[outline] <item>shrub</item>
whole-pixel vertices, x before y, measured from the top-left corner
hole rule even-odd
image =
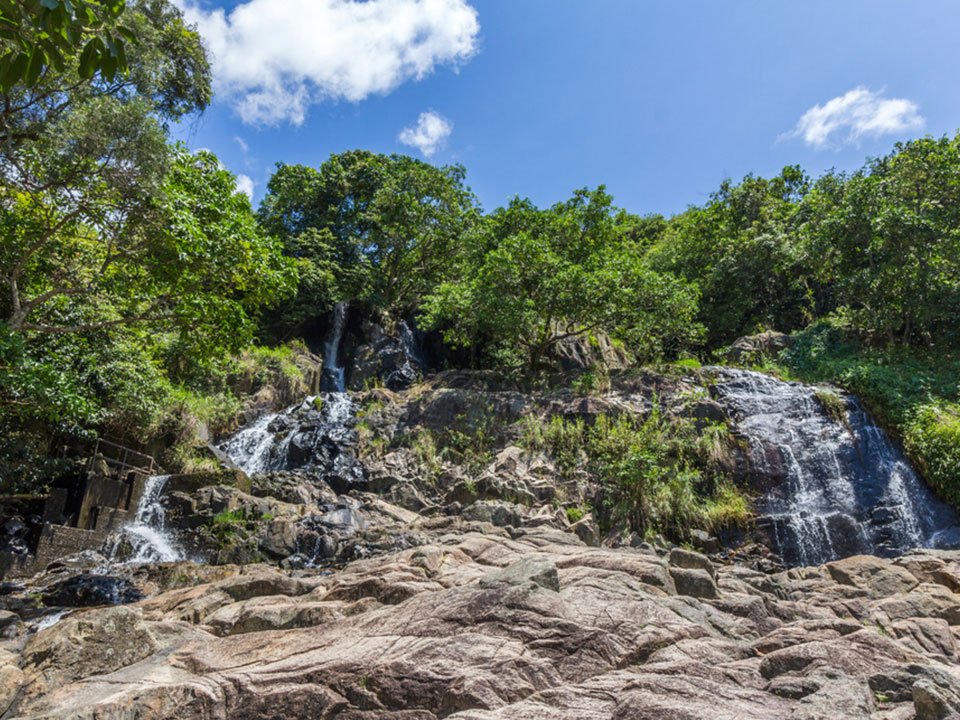
[[[566,508],[566,515],[569,523],[574,524],[579,521],[583,517],[584,513],[582,508],[574,506]]]

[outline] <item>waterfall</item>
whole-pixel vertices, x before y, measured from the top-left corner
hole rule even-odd
[[[332,326],[326,337],[323,347],[323,358],[324,364],[322,390],[342,393],[346,390],[345,386],[344,369],[340,364],[339,353],[346,321],[347,313],[349,307],[348,303],[342,302],[336,304],[333,310]]]
[[[317,396],[309,396],[304,400],[291,406],[280,412],[266,413],[247,426],[239,430],[218,446],[239,468],[249,475],[283,469],[287,462],[287,451],[293,436],[289,431],[278,438],[278,433],[292,422],[297,414],[314,406]]]
[[[423,355],[420,334],[414,331],[406,320],[400,320],[400,346],[409,362],[410,360],[422,369],[426,367]]]
[[[161,499],[169,475],[155,475],[147,478],[139,501],[134,520],[123,527],[110,552],[110,559],[113,563],[122,542],[126,541],[132,547],[127,563],[154,562],[169,562],[182,560],[183,556],[165,525],[166,515]]]
[[[323,344],[324,370],[320,396],[312,396],[277,413],[266,414],[228,438],[218,446],[240,468],[248,474],[303,468],[315,468],[325,481],[340,492],[364,482],[364,472],[353,451],[356,441],[354,407],[345,388],[344,373],[339,356],[348,310],[348,303],[339,303],[334,307],[331,327]]]
[[[827,415],[814,388],[798,383],[784,382],[757,372],[726,368],[712,368],[718,382],[711,389],[734,423],[737,431],[748,439],[748,456],[752,478],[765,492],[758,505],[758,528],[767,533],[772,547],[789,564],[813,565],[859,553],[894,556],[914,547],[952,546],[960,542],[955,511],[940,502],[912,469],[907,459],[851,396],[840,396],[845,415],[841,422]]]

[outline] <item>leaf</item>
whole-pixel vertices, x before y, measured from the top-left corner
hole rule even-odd
[[[91,78],[96,70],[99,56],[97,49],[98,40],[95,38],[88,41],[81,54],[79,61],[79,66],[78,71],[80,76],[85,79]]]
[[[2,83],[5,88],[11,87],[23,78],[29,58],[25,53],[19,53],[9,66],[5,75],[2,79]]]
[[[139,40],[136,34],[131,29],[124,26],[117,26],[116,31],[124,38],[129,42],[134,45],[139,44]]]
[[[39,78],[45,66],[46,57],[38,47],[34,51],[31,56],[24,75],[24,81],[27,87],[33,87]]]
[[[118,65],[116,56],[105,54],[102,57],[102,61],[100,69],[102,74],[106,80],[111,81],[115,78]]]

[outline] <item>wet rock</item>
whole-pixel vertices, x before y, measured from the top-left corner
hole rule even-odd
[[[55,583],[47,588],[42,597],[44,604],[49,607],[87,607],[133,603],[143,598],[142,593],[129,579],[112,575],[79,574],[71,576]]]
[[[414,365],[409,362],[405,362],[399,367],[387,374],[385,380],[386,387],[394,391],[406,389],[417,382],[420,376],[420,372]]]

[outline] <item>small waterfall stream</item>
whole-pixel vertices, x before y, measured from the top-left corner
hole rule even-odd
[[[221,443],[220,447],[235,464],[248,474],[312,467],[320,468],[324,479],[333,487],[342,489],[363,482],[363,470],[352,451],[356,441],[354,427],[354,407],[345,386],[345,370],[339,357],[349,308],[347,303],[338,303],[333,310],[330,329],[323,344],[324,367],[320,395],[308,397],[280,412],[265,414]]]
[[[748,438],[751,475],[764,492],[759,507],[758,527],[766,531],[773,549],[789,564],[813,565],[859,553],[893,556],[915,547],[945,547],[960,544],[956,512],[938,500],[913,470],[903,454],[851,396],[839,396],[845,408],[845,422],[836,421],[825,412],[814,388],[799,383],[785,382],[757,372],[727,368],[712,368],[718,382],[711,389],[734,422],[739,433]]]
[[[328,392],[345,393],[345,370],[340,363],[339,356],[349,305],[342,302],[335,305],[333,311],[332,326],[323,345],[323,357],[324,365],[321,389]]]
[[[138,505],[134,520],[123,527],[120,533],[115,539],[109,554],[111,564],[115,562],[121,546],[125,542],[131,546],[131,552],[125,563],[158,562],[172,562],[184,559],[182,551],[178,547],[173,536],[166,528],[166,512],[161,500],[169,475],[158,475],[147,478]]]

